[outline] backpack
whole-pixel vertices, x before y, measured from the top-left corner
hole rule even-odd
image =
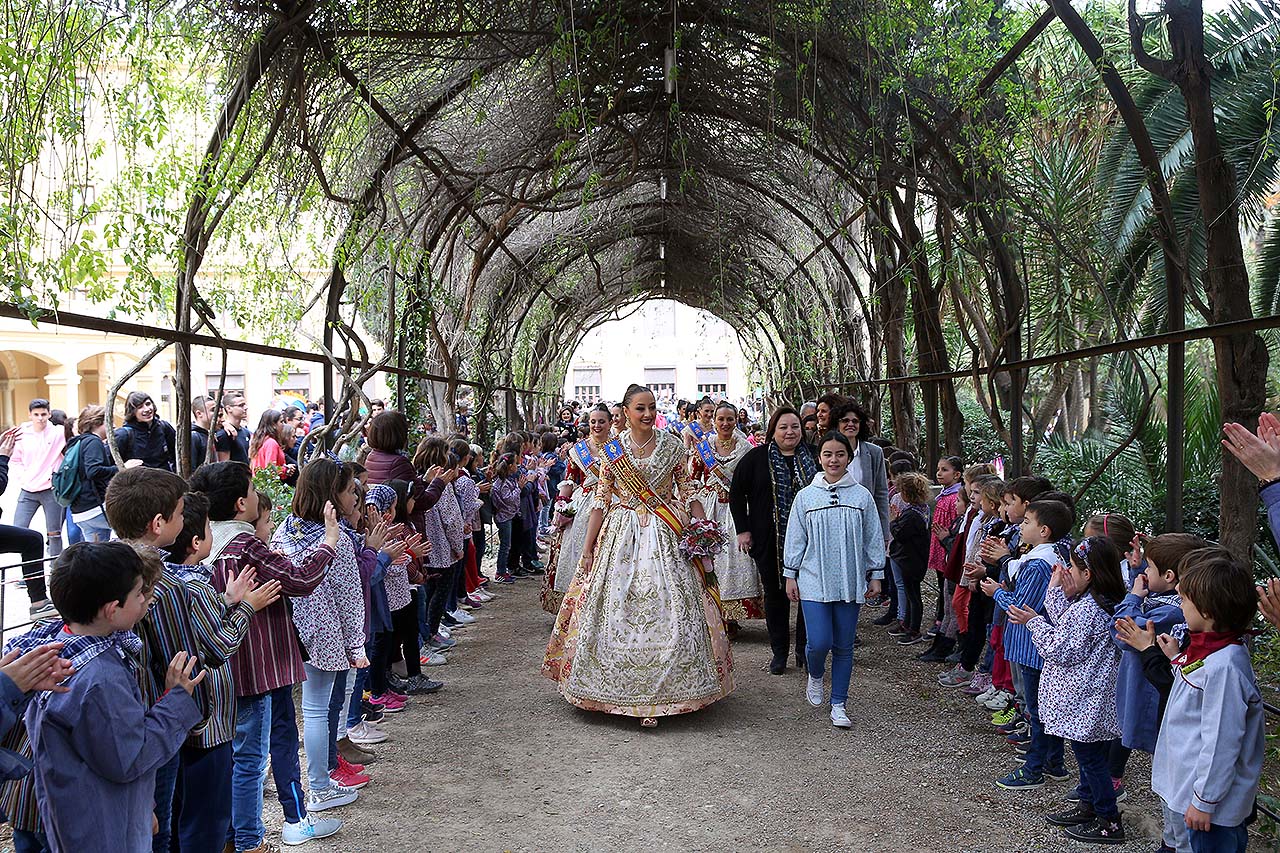
[[[81,449],[85,442],[79,440],[67,447],[62,460],[52,475],[52,489],[56,500],[59,505],[65,507],[71,506],[80,495],[83,483],[81,476]]]

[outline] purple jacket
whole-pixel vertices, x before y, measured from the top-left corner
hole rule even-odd
[[[493,481],[490,497],[496,523],[506,523],[520,513],[520,503],[521,489],[517,475],[513,474]]]

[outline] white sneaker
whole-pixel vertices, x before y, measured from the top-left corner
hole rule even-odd
[[[303,844],[310,840],[323,838],[333,835],[341,829],[343,822],[337,818],[331,818],[317,817],[309,814],[296,823],[284,823],[282,831],[282,843],[291,846]]]
[[[440,652],[428,649],[424,645],[420,659],[420,665],[427,666],[440,666],[448,664],[448,659]]]
[[[977,705],[985,705],[986,702],[995,696],[995,694],[1000,690],[993,685],[973,698]]]
[[[806,697],[810,704],[815,707],[821,706],[825,702],[823,679],[809,676],[807,680]]]
[[[328,788],[318,792],[313,791],[307,795],[307,812],[316,812],[347,805],[356,801],[359,797],[359,790],[335,784]]]
[[[999,711],[1005,709],[1008,705],[1014,699],[1014,695],[1004,690],[999,690],[989,699],[984,703],[987,708],[994,711]]]
[[[852,728],[852,723],[845,710],[845,706],[842,702],[838,704],[832,704],[830,715],[833,726],[843,728]]]
[[[437,635],[445,639],[451,638],[451,632],[449,628],[442,623],[438,626]]]
[[[450,614],[450,616],[463,625],[471,624],[479,620],[478,618],[463,610],[460,609]]]
[[[495,596],[482,590],[477,590],[471,594],[471,597],[479,600],[483,603],[487,603],[494,600]]]
[[[363,745],[376,744],[388,740],[389,735],[375,725],[361,720],[357,725],[348,728],[347,736],[352,743]]]

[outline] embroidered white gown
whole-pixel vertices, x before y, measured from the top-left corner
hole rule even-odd
[[[726,619],[739,620],[750,618],[763,618],[763,591],[758,570],[753,558],[737,548],[737,532],[729,502],[729,487],[734,471],[741,459],[753,446],[744,434],[734,430],[734,447],[726,454],[721,452],[714,436],[709,441],[718,464],[716,471],[708,472],[695,447],[693,469],[702,486],[698,496],[704,507],[707,517],[715,520],[726,537],[728,544],[725,551],[715,557],[713,563]]]
[[[719,700],[734,689],[731,655],[720,612],[695,566],[680,555],[676,533],[615,477],[612,466],[606,460],[592,505],[606,512],[591,570],[577,572],[561,606],[545,657],[543,674],[558,682],[562,696],[572,704],[585,709],[638,717],[653,717],[691,712]],[[653,491],[686,519],[685,503],[692,494],[682,441],[658,430],[653,455],[643,459],[630,457]],[[620,439],[630,455],[627,432]]]

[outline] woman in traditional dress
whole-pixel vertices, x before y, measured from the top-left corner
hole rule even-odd
[[[736,467],[730,487],[730,505],[737,534],[737,547],[751,556],[757,565],[764,593],[765,618],[773,655],[769,667],[771,673],[778,675],[785,673],[790,645],[790,602],[785,593],[780,556],[784,549],[787,521],[795,495],[810,482],[818,469],[815,451],[804,442],[799,413],[789,405],[774,409],[765,434],[767,441],[745,454]],[[805,632],[802,615],[797,615],[795,649],[797,666],[804,667]]]
[[[564,596],[571,584],[583,552],[594,490],[599,478],[604,446],[610,440],[611,424],[610,410],[601,403],[591,410],[588,421],[589,431],[588,437],[569,448],[570,463],[568,475],[560,484],[559,496],[568,500],[572,513],[566,525],[558,527],[553,535],[542,595],[542,608],[553,614],[558,614]]]
[[[653,428],[658,410],[651,390],[632,384],[622,401],[630,428],[604,448],[604,462],[591,509],[580,566],[563,602],[547,651],[542,674],[556,681],[565,700],[580,708],[641,718],[645,727],[657,725],[657,717],[691,712],[718,701],[734,689],[731,654],[719,608],[699,566],[681,556],[678,545],[688,513],[683,505],[692,492],[681,440]],[[688,509],[696,519],[704,516],[702,506],[694,500]]]
[[[698,403],[690,423],[682,430],[681,434],[686,450],[692,454],[695,445],[705,437],[714,434],[715,430],[714,424],[715,404],[709,397],[703,397]]]
[[[694,478],[701,483],[707,516],[717,522],[721,531],[732,545],[725,553],[716,557],[714,567],[730,638],[737,634],[739,620],[758,619],[764,616],[761,580],[754,561],[749,554],[737,548],[737,531],[730,508],[730,487],[735,469],[743,457],[753,446],[744,433],[737,430],[738,410],[729,402],[722,402],[714,412],[715,434],[706,437],[695,446]]]

